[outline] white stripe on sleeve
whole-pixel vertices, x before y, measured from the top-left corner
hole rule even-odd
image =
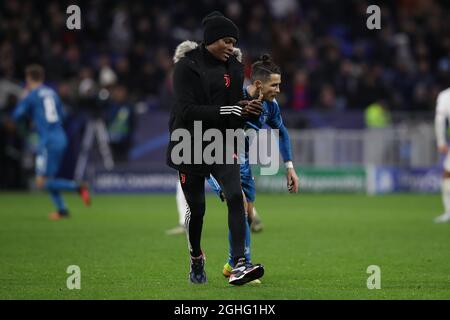
[[[239,116],[243,115],[242,114],[242,107],[237,105],[233,106],[221,106],[220,109],[220,115],[226,115],[233,114]]]

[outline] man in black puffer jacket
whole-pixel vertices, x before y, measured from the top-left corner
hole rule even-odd
[[[245,120],[253,116],[258,117],[262,111],[261,100],[243,101],[243,68],[240,50],[234,47],[238,39],[238,29],[233,22],[218,12],[214,12],[203,18],[204,34],[204,42],[199,45],[188,40],[178,46],[174,59],[175,64],[173,78],[175,104],[171,114],[169,126],[171,140],[168,147],[167,158],[168,165],[177,170],[185,197],[188,205],[185,224],[188,236],[190,255],[190,282],[195,283],[205,283],[207,279],[204,269],[205,257],[200,244],[205,206],[205,176],[213,175],[223,188],[228,208],[228,223],[232,238],[235,266],[229,280],[230,284],[241,285],[261,277],[264,273],[264,266],[257,264],[253,265],[244,257],[245,217],[242,192],[240,182],[240,167],[237,161],[236,141],[227,141],[225,133],[227,129],[242,128]],[[203,158],[203,152],[207,144],[202,141],[203,133],[210,128],[222,133],[223,143],[222,150],[223,156],[214,157],[214,162]],[[188,148],[180,148],[181,141],[185,147],[186,141],[180,137],[189,132]],[[226,155],[233,155],[232,162]],[[197,137],[194,133],[200,133]]]

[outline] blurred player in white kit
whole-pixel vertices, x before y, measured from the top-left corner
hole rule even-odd
[[[433,220],[438,223],[450,222],[450,156],[449,149],[446,138],[446,120],[450,118],[450,88],[447,88],[438,94],[435,119],[435,130],[437,142],[438,153],[445,154],[443,179],[442,182],[442,193],[444,208],[444,213]]]

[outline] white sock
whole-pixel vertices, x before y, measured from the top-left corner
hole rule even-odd
[[[442,184],[442,195],[445,212],[448,215],[450,215],[450,178],[444,178]]]
[[[181,184],[178,180],[177,186],[176,195],[177,208],[179,217],[179,224],[183,226],[184,226],[185,222],[185,218],[187,205],[185,198],[184,193],[181,186]]]

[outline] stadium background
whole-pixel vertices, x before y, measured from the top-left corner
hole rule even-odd
[[[448,298],[448,230],[434,226],[430,220],[442,210],[438,194],[440,183],[441,169],[435,146],[433,127],[434,110],[437,93],[450,84],[450,53],[449,2],[433,0],[363,1],[294,0],[256,1],[196,1],[194,5],[186,1],[46,1],[6,0],[0,2],[0,119],[8,116],[22,93],[24,65],[34,62],[42,63],[47,70],[47,83],[61,95],[69,114],[65,126],[70,138],[70,145],[60,175],[74,177],[86,129],[97,118],[105,122],[115,166],[109,171],[97,144],[90,151],[87,166],[81,173],[94,187],[94,205],[89,214],[72,196],[67,197],[75,217],[56,226],[45,220],[51,205],[45,194],[22,192],[33,189],[35,134],[29,134],[30,124],[23,124],[13,133],[0,126],[0,191],[1,230],[0,234],[1,274],[0,298],[56,298],[245,299],[251,297],[264,299],[333,298]],[[254,239],[254,253],[267,266],[266,287],[224,292],[220,269],[227,246],[224,207],[211,195],[208,199],[208,213],[205,240],[210,268],[219,266],[215,276],[211,269],[211,286],[192,295],[192,289],[179,279],[185,279],[185,238],[163,238],[163,231],[177,222],[174,200],[175,175],[164,163],[168,118],[172,101],[171,75],[173,50],[183,40],[202,40],[201,18],[213,10],[219,10],[236,22],[242,32],[238,45],[243,51],[247,79],[251,63],[263,52],[270,53],[283,71],[279,101],[284,120],[293,141],[294,161],[301,180],[300,194],[293,196],[277,193],[285,190],[283,173],[275,177],[257,177],[258,204],[267,229]],[[79,292],[63,290],[66,275],[63,270],[74,261],[90,271],[83,280],[86,289]],[[367,291],[365,267],[374,263],[384,267],[384,291]],[[81,6],[82,30],[67,30],[65,9],[73,3]],[[366,9],[372,3],[381,7],[381,30],[368,30]],[[408,192],[412,193],[368,198],[365,193]],[[277,277],[269,272],[279,266]],[[113,197],[103,193],[121,193]],[[161,270],[173,270],[169,276]],[[326,192],[319,195],[304,192]]]
[[[241,39],[238,46],[243,50],[247,79],[251,64],[262,52],[270,52],[283,71],[283,82],[279,99],[285,123],[294,138],[298,136],[299,146],[294,139],[294,155],[297,165],[334,167],[339,166],[394,165],[398,167],[431,167],[438,164],[432,135],[417,148],[420,157],[428,161],[410,161],[414,155],[407,139],[392,147],[397,156],[383,155],[383,147],[376,149],[376,133],[365,143],[379,155],[374,157],[358,155],[353,159],[339,161],[348,151],[344,145],[340,148],[332,141],[334,153],[327,163],[325,153],[316,150],[313,157],[311,147],[302,143],[302,132],[326,132],[330,130],[347,129],[353,134],[365,135],[367,128],[376,127],[386,135],[393,137],[399,134],[395,129],[408,127],[406,136],[413,136],[423,124],[431,125],[437,93],[450,84],[450,41],[445,19],[450,11],[445,1],[425,1],[411,0],[378,2],[381,9],[381,30],[369,30],[366,26],[368,1],[362,1],[199,1],[196,10],[189,10],[190,3],[181,1],[78,1],[82,15],[82,30],[68,30],[65,25],[68,14],[64,13],[70,2],[53,1],[41,6],[33,1],[10,0],[1,2],[0,47],[0,111],[2,116],[9,114],[16,103],[23,83],[23,67],[32,62],[42,63],[47,69],[47,83],[59,92],[69,112],[66,126],[71,143],[61,174],[68,177],[73,176],[87,124],[91,118],[101,118],[107,126],[117,172],[134,172],[136,179],[147,185],[145,189],[131,187],[131,191],[170,191],[174,181],[165,189],[158,189],[168,178],[164,175],[148,176],[141,173],[163,173],[168,170],[163,163],[165,148],[168,139],[166,126],[171,106],[171,83],[172,57],[175,47],[185,39],[200,41],[202,36],[200,21],[203,16],[214,9],[219,9],[235,21],[241,29]],[[2,127],[0,164],[4,173],[0,177],[0,188],[5,189],[29,187],[28,179],[33,172],[32,152],[37,139],[32,135],[24,135],[20,130],[15,134],[6,133]],[[104,167],[94,144],[85,175],[90,178]],[[128,189],[107,184],[124,176],[99,176],[105,190]],[[313,134],[314,144],[326,144],[326,138]],[[359,154],[364,153],[364,146],[357,146]]]

